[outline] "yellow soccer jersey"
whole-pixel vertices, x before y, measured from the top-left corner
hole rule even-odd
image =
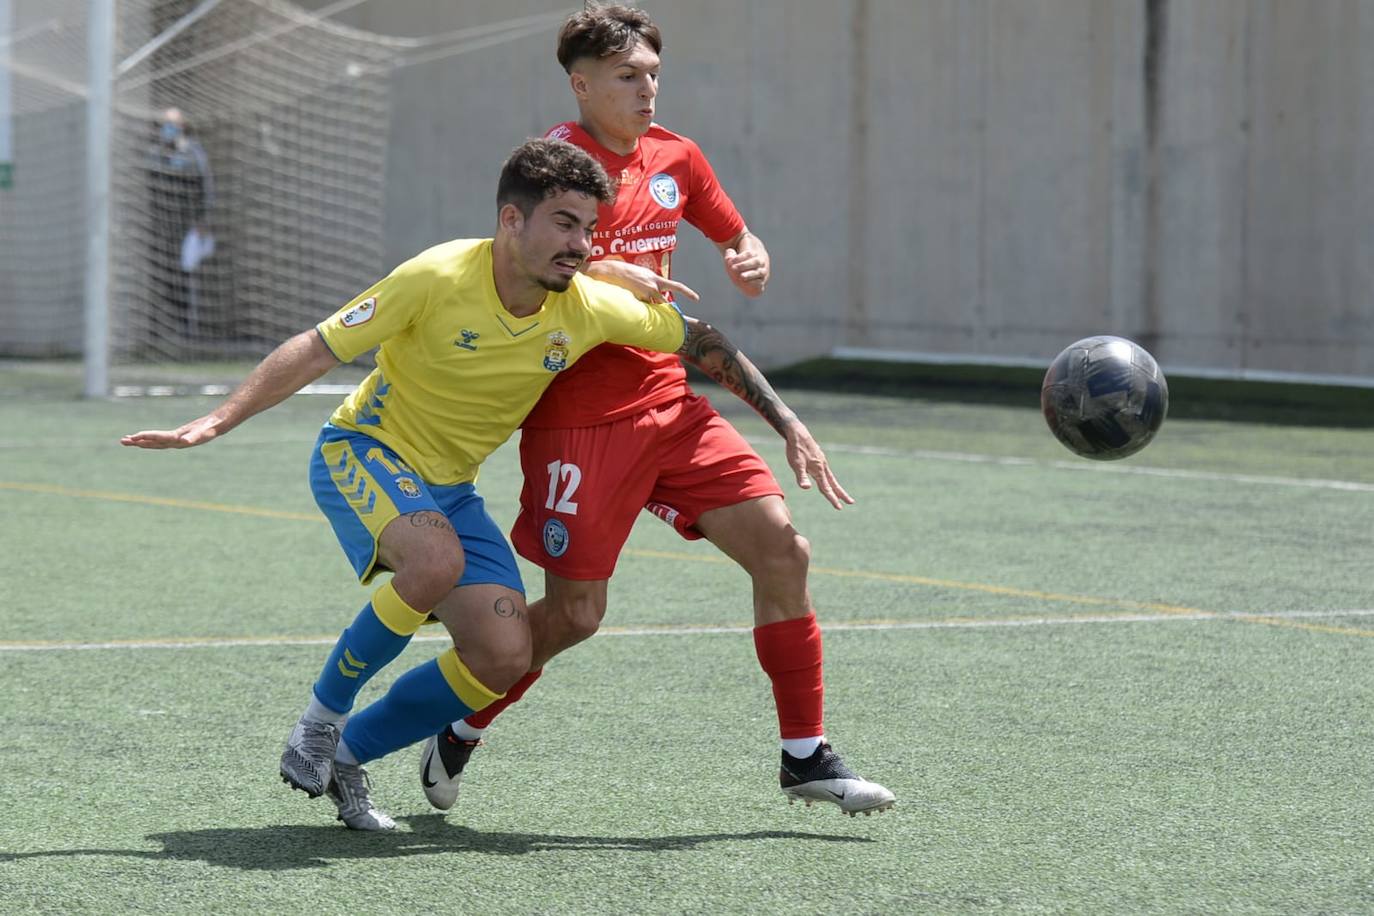
[[[664,352],[677,351],[684,341],[684,320],[673,305],[643,303],[627,291],[577,275],[565,293],[549,292],[539,312],[521,319],[510,314],[499,301],[493,278],[492,240],[456,240],[431,248],[408,261],[316,327],[335,357],[346,363],[379,344],[377,367],[331,416],[330,423],[371,436],[393,448],[428,482],[445,486],[475,480],[481,462],[511,435],[555,376],[592,348],[607,341]]]

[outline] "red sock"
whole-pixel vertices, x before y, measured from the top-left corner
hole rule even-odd
[[[815,737],[823,734],[823,714],[822,637],[813,613],[804,617],[782,621],[755,628],[753,633],[757,656],[764,671],[771,679],[782,739]]]
[[[542,668],[527,673],[506,691],[505,696],[479,711],[473,713],[464,720],[470,726],[484,729],[490,726],[493,720],[502,712],[514,703],[519,701],[532,684],[542,675]]]

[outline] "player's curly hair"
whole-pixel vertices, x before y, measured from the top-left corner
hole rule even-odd
[[[630,50],[642,38],[657,54],[662,52],[662,38],[659,28],[648,15],[641,10],[623,5],[604,6],[589,4],[585,9],[570,16],[561,27],[558,39],[557,57],[566,72],[571,73],[575,61],[589,57],[600,59]]]
[[[545,138],[529,140],[514,150],[503,165],[498,185],[497,209],[513,203],[527,216],[546,198],[565,191],[576,191],[596,198],[600,203],[608,204],[614,201],[615,191],[604,168],[584,150],[563,140]]]

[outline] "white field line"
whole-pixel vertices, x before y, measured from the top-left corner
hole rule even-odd
[[[828,443],[823,446],[830,452],[897,458],[1016,467],[1041,467],[1072,471],[1145,476],[1186,480],[1319,489],[1350,492],[1374,492],[1374,483],[1328,479],[1228,473],[1196,470],[1163,468],[1137,464],[1058,460],[1049,462],[1023,457],[917,449],[899,449],[887,447]],[[112,437],[107,440],[24,440],[0,439],[0,450],[14,449],[57,448],[66,449],[116,447],[117,441]],[[225,443],[246,446],[285,444],[307,445],[313,441],[313,431],[308,437],[254,437],[250,434],[225,439]],[[765,449],[775,446],[778,440],[766,437],[746,436],[751,445]]]
[[[1347,609],[1343,610],[1271,612],[1251,614],[1231,612],[1223,613],[1200,611],[1193,613],[1147,614],[1136,613],[977,619],[962,618],[928,621],[886,621],[826,624],[822,628],[824,632],[1000,628],[1187,621],[1235,621],[1251,623],[1374,616],[1374,609]],[[41,652],[109,650],[174,650],[218,648],[304,646],[330,646],[338,640],[335,636],[285,637],[239,637],[176,639],[125,640],[101,642],[0,642],[0,652]],[[708,635],[745,635],[753,632],[750,626],[665,626],[661,627],[603,627],[596,636],[606,638],[641,637],[688,637]],[[447,635],[416,636],[412,642],[449,642]],[[1345,630],[1351,634],[1374,636],[1374,631]]]
[[[194,385],[163,384],[143,386],[119,385],[113,387],[113,397],[120,398],[212,396],[225,396],[233,390],[234,386],[226,384]],[[305,385],[296,394],[313,395],[347,396],[357,389],[357,384],[344,384],[321,383]]]
[[[831,452],[902,458],[1005,466],[1046,467],[1063,470],[1134,475],[1193,480],[1362,492],[1374,492],[1374,483],[1327,479],[1227,473],[1195,470],[1162,468],[1145,465],[1095,462],[1087,460],[1045,462],[1030,458],[928,450],[907,450],[875,446],[863,446],[840,444],[827,444],[823,447]],[[768,447],[777,441],[768,438],[745,437],[752,445]]]

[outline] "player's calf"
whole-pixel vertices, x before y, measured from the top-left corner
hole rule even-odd
[[[530,621],[533,644],[533,656],[531,668],[542,668],[551,658],[594,635],[598,631],[607,609],[607,580],[568,580],[546,572],[545,579],[546,595],[530,606]]]

